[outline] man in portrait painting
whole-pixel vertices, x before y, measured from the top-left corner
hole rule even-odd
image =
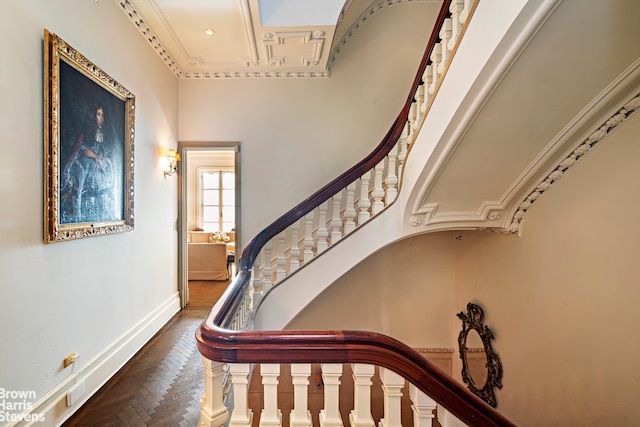
[[[65,89],[61,96],[61,153],[59,183],[60,192],[59,209],[61,224],[104,222],[122,220],[123,168],[122,156],[123,136],[123,124],[117,122],[118,113],[123,113],[123,103],[92,83],[85,77],[69,66],[61,62],[61,83]],[[125,117],[121,114],[120,121]]]
[[[105,114],[103,105],[96,104],[93,110],[95,115],[93,123],[86,131],[79,135],[68,160],[62,169],[61,210],[64,222],[82,222],[109,221],[118,219],[115,215],[115,173],[113,161],[113,147],[105,127]]]

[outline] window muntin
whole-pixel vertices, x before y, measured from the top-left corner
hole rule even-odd
[[[198,226],[209,232],[221,231],[226,232],[231,231],[235,226],[235,174],[233,170],[221,168],[198,168],[198,185],[199,205]]]

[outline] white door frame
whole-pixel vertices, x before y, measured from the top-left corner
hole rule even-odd
[[[242,248],[241,223],[241,189],[240,142],[178,142],[178,151],[181,157],[181,162],[178,173],[178,290],[180,295],[181,307],[185,308],[189,300],[187,268],[187,239],[188,235],[187,224],[187,179],[188,157],[187,153],[191,151],[199,151],[234,150],[235,185],[236,191],[235,195],[236,201],[235,217],[236,231],[235,237],[236,243],[236,259],[238,259]]]

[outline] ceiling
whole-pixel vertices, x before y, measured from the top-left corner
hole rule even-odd
[[[592,133],[603,128],[625,103],[636,95],[640,70],[640,28],[634,20],[640,13],[640,1],[550,0],[545,2],[531,1],[527,5],[551,4],[552,8],[542,25],[509,61],[509,66],[486,64],[484,71],[448,125],[449,131],[441,138],[424,168],[423,180],[413,191],[412,222],[430,229],[477,227],[499,229],[516,232],[528,206],[568,168],[563,166]],[[406,2],[431,0],[304,0],[304,12],[299,9],[300,0],[117,0],[122,9],[179,79],[199,79],[270,77],[295,78],[328,77],[343,45],[373,13],[391,5]],[[507,34],[504,41],[510,49],[523,32],[514,25],[512,34]],[[214,30],[212,36],[205,33],[206,29]]]
[[[327,77],[340,48],[367,17],[386,6],[409,0],[306,0],[302,2],[298,0],[117,0],[124,12],[177,77],[182,78],[317,77]]]

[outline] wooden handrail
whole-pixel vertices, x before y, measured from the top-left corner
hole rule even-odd
[[[223,311],[233,313],[241,303],[242,290],[249,285],[250,275],[241,275],[242,272],[249,272],[264,245],[289,226],[303,217],[325,201],[370,170],[387,156],[400,137],[408,118],[410,108],[427,66],[430,62],[430,55],[439,39],[439,31],[448,15],[451,0],[444,0],[428,42],[407,98],[400,113],[376,148],[365,158],[280,217],[256,235],[243,249],[237,265],[238,274],[228,288],[238,287],[233,293],[236,297],[225,303]],[[215,323],[223,327],[228,326],[228,323]],[[223,317],[230,321],[229,315]]]
[[[439,30],[448,14],[451,0],[444,0],[418,69],[407,98],[398,116],[378,146],[365,158],[276,220],[256,236],[243,250],[241,258],[248,259],[244,264],[244,268],[251,268],[261,248],[271,239],[287,227],[300,219],[323,202],[372,169],[389,154],[390,150],[394,147],[400,137],[408,118],[410,108],[418,87],[422,81],[422,77],[430,60],[430,55],[439,38]]]
[[[361,363],[381,366],[392,370],[405,378],[439,403],[460,420],[472,426],[514,426],[511,422],[498,412],[417,352],[401,342],[382,334],[364,331],[234,331],[229,328],[250,284],[252,266],[264,245],[290,225],[299,220],[323,202],[376,166],[394,147],[401,135],[408,118],[410,108],[434,47],[439,38],[439,30],[448,14],[451,0],[444,0],[407,99],[400,113],[379,145],[364,159],[279,218],[261,232],[245,246],[238,263],[238,273],[211,311],[209,316],[196,332],[197,346],[202,355],[211,360],[229,363]]]
[[[232,331],[203,324],[196,334],[198,349],[203,356],[211,360],[230,363],[361,363],[381,366],[394,371],[406,379],[443,406],[457,418],[471,426],[515,426],[510,421],[439,368],[407,345],[388,336],[374,332],[337,330],[327,331]]]

